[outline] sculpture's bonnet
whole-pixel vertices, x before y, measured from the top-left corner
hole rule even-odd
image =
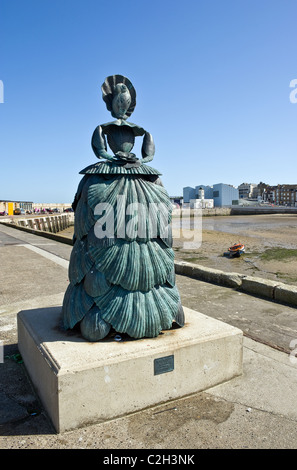
[[[122,75],[114,75],[107,77],[101,87],[102,92],[102,96],[107,108],[111,113],[113,117],[117,118],[114,112],[112,104],[114,99],[118,84],[124,84],[127,88],[130,94],[131,100],[130,104],[123,119],[127,119],[133,112],[135,108],[136,104],[136,92],[130,80]]]

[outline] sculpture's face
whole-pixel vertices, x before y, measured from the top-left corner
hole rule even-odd
[[[128,92],[128,89],[126,85],[122,83],[118,83],[115,88],[114,90],[114,94],[116,94]]]
[[[119,119],[125,119],[126,117],[126,113],[130,106],[131,102],[131,96],[129,91],[126,85],[122,83],[118,83],[115,88],[113,96],[112,105],[113,112],[115,117]]]

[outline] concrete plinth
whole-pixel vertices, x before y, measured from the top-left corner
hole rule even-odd
[[[21,311],[18,315],[18,337],[19,349],[30,377],[57,432],[61,432],[104,421],[203,390],[228,380],[242,373],[242,331],[236,328],[192,310],[184,308],[186,320],[185,327],[165,331],[156,338],[121,341],[109,339],[94,343],[85,342],[78,334],[64,332],[59,328],[61,307]]]

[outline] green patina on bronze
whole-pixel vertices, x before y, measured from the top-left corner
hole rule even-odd
[[[157,170],[144,164],[154,159],[155,147],[151,134],[141,127],[126,121],[136,106],[136,92],[131,82],[123,75],[115,75],[106,78],[102,86],[103,100],[116,121],[97,126],[92,137],[92,147],[96,157],[106,160],[89,166],[80,172],[84,176],[79,184],[73,205],[75,212],[74,243],[69,265],[69,286],[64,297],[62,312],[63,327],[69,330],[79,323],[82,336],[89,341],[99,341],[106,337],[112,329],[119,333],[125,333],[134,338],[155,337],[163,330],[172,328],[174,321],[180,326],[184,326],[184,315],[178,290],[175,285],[174,260],[171,231],[171,203],[167,192],[163,186]],[[141,152],[142,158],[138,159],[132,151],[136,137],[143,137]],[[108,142],[111,153],[106,150]]]

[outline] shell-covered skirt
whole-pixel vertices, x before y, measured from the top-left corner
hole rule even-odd
[[[169,197],[160,180],[158,171],[143,164],[137,168],[126,169],[106,161],[89,167],[81,171],[84,175],[78,187],[74,203],[75,211],[74,242],[69,265],[69,284],[64,297],[62,312],[63,328],[70,329],[80,322],[82,335],[88,340],[95,341],[104,338],[112,327],[117,333],[125,333],[134,338],[155,337],[163,330],[171,328],[174,320],[180,327],[185,323],[179,293],[175,285],[174,254],[172,249],[171,222],[171,203]]]

